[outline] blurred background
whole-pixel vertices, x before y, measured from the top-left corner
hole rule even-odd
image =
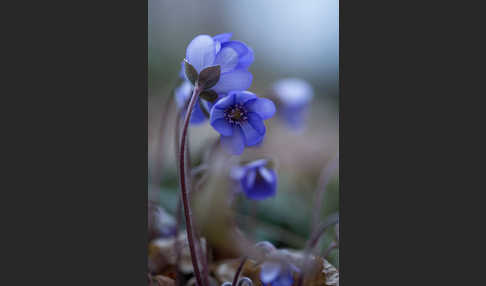
[[[160,142],[160,131],[163,121],[165,104],[175,86],[188,43],[198,34],[214,35],[229,32],[233,32],[233,39],[244,42],[254,49],[255,59],[249,70],[253,75],[253,82],[250,91],[265,97],[275,80],[287,77],[298,77],[310,83],[314,90],[314,98],[309,112],[310,116],[305,131],[298,133],[292,132],[276,117],[266,121],[267,133],[263,145],[258,148],[247,148],[241,159],[251,160],[266,156],[276,159],[278,167],[277,171],[279,176],[277,197],[258,202],[239,197],[235,203],[238,221],[244,233],[255,240],[269,240],[279,247],[302,248],[308,238],[313,214],[314,198],[321,172],[338,155],[339,135],[338,109],[339,105],[338,85],[339,53],[338,0],[308,0],[304,1],[260,0],[230,1],[149,0],[148,46],[149,128],[149,172],[156,169],[159,159],[163,161],[159,179],[154,182],[153,177],[160,174],[150,175],[149,198],[172,214],[175,213],[178,196],[178,183],[174,153],[174,110],[170,108],[166,118],[168,129],[165,133],[164,142]],[[207,123],[191,127],[190,144],[193,166],[199,162],[209,144],[218,138],[218,134]],[[337,169],[333,174],[322,202],[323,207],[319,217],[323,220],[330,214],[338,211],[338,174]],[[332,228],[324,237],[320,247],[326,249],[334,236]],[[338,267],[338,250],[330,252],[329,260]]]

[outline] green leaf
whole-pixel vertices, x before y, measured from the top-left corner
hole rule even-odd
[[[185,70],[185,74],[187,78],[194,86],[198,78],[198,74],[195,68],[185,59],[184,58]]]
[[[220,78],[220,73],[221,69],[219,65],[215,66],[214,66],[206,68],[200,72],[198,79],[198,85],[202,87],[204,88],[202,89],[209,89],[216,85]]]

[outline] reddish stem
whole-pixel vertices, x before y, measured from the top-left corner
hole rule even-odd
[[[194,239],[194,233],[192,215],[188,193],[186,178],[186,149],[188,128],[193,109],[198,97],[202,90],[197,84],[196,84],[185,115],[180,144],[179,155],[179,166],[180,184],[182,196],[182,201],[184,208],[184,213],[186,224],[186,228],[192,263],[196,279],[198,285],[204,286],[203,281],[199,267],[199,260],[197,255],[197,251]]]

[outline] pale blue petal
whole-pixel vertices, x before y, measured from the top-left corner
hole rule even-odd
[[[214,62],[216,54],[215,47],[215,42],[210,36],[206,35],[199,35],[192,40],[188,46],[186,52],[186,60],[199,72],[203,69],[207,67],[212,66]]]
[[[269,283],[275,280],[279,274],[282,268],[280,263],[276,262],[264,262],[262,266],[261,265],[260,279],[264,284]]]
[[[246,166],[245,164],[245,167],[250,168],[256,168],[266,165],[268,161],[265,159],[259,159],[247,164]]]
[[[233,129],[233,135],[231,136],[221,136],[221,142],[223,149],[224,149],[229,153],[233,154],[234,155],[240,155],[243,153],[244,149],[244,137],[240,128],[238,127],[237,127]]]
[[[238,63],[238,56],[237,52],[233,49],[229,47],[226,47],[222,49],[217,54],[215,60],[214,65],[220,65],[221,69],[221,73],[225,73],[234,70]]]
[[[268,169],[264,167],[260,167],[259,169],[258,167],[258,172],[267,183],[272,183],[273,179],[273,177],[269,170]]]
[[[223,48],[228,47],[230,47],[234,49],[238,54],[239,59],[237,69],[246,69],[253,63],[254,59],[254,53],[252,49],[250,47],[243,43],[239,41],[231,41],[224,43],[222,46]]]
[[[245,70],[234,70],[234,71],[222,74],[221,73],[220,79],[216,85],[212,89],[218,93],[227,93],[230,91],[235,91],[244,90],[248,89],[251,85],[252,81],[252,74]]]
[[[233,127],[229,124],[227,120],[223,118],[224,119],[219,119],[212,121],[211,122],[211,126],[223,136],[231,136],[233,133]]]
[[[255,170],[249,170],[246,177],[245,183],[247,188],[249,188],[253,187],[256,178],[256,174]]]
[[[249,102],[249,103],[244,106],[246,107],[248,111],[253,112],[259,114],[261,118],[265,120],[270,118],[275,114],[276,108],[274,103],[270,100],[266,98],[259,98],[255,101]]]
[[[199,105],[199,102],[196,102],[196,105],[195,105],[191,115],[190,123],[193,124],[199,124],[205,122],[206,118],[207,120],[206,116],[201,109]],[[199,98],[198,101],[200,100]]]
[[[193,88],[190,82],[189,81],[185,81],[175,89],[175,96],[176,104],[179,109],[183,108],[190,97],[192,93]]]
[[[185,75],[185,64],[183,60],[181,63],[181,68],[179,72],[179,77],[182,79],[187,80],[186,76]]]
[[[246,69],[253,63],[254,59],[254,53],[252,48],[248,47],[248,52],[244,55],[240,56],[239,61],[237,68],[237,69],[241,68],[242,69]]]
[[[230,173],[231,178],[236,179],[234,180],[239,180],[243,178],[246,173],[246,168],[237,166],[238,167],[235,167],[231,168]]]
[[[284,105],[291,107],[298,107],[303,106],[309,104],[313,97],[314,93],[312,86],[307,82],[301,79],[297,78],[285,78],[287,79],[282,79],[275,83],[273,87],[274,92],[282,103]]]
[[[219,34],[213,37],[213,39],[215,42],[215,50],[217,54],[219,52],[221,48],[223,43],[225,43],[231,39],[232,35],[232,33],[225,33],[223,34]]]

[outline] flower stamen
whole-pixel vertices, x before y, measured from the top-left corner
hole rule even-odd
[[[244,105],[238,104],[236,104],[230,107],[231,108],[226,109],[225,114],[224,116],[227,121],[232,124],[239,124],[244,121],[248,120],[247,113],[247,112],[243,106]]]

